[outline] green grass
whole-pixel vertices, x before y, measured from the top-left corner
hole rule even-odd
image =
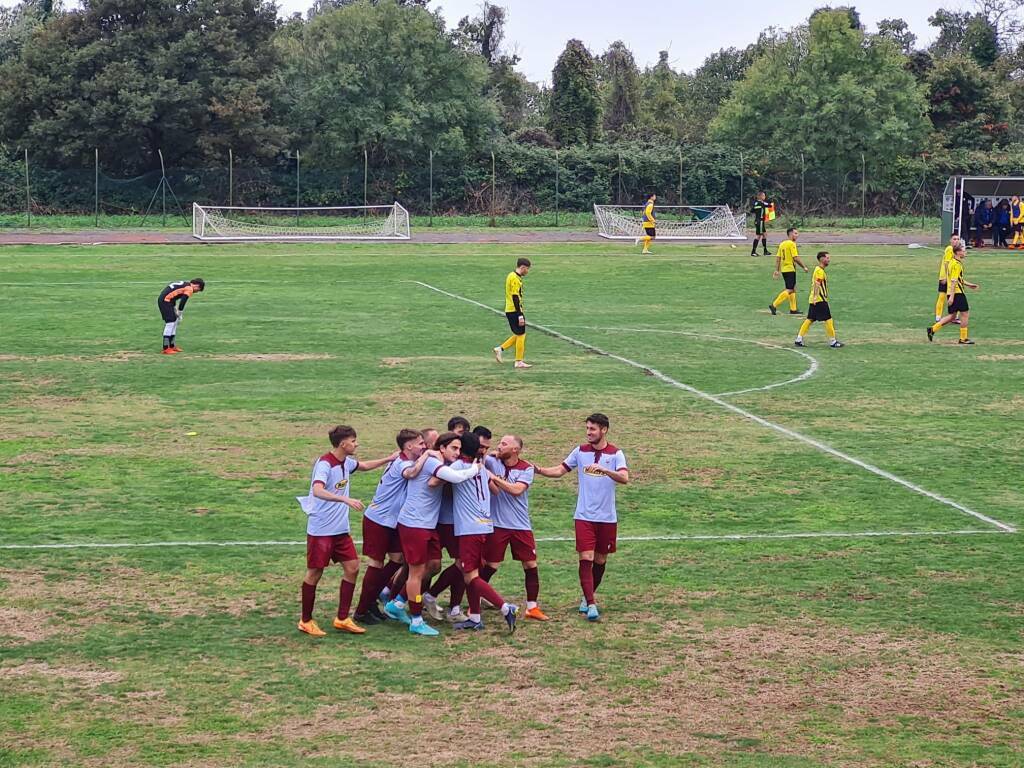
[[[405,281],[416,280],[498,307],[503,277],[519,254],[533,259],[526,295],[529,318],[711,394],[760,387],[799,376],[810,362],[789,350],[800,317],[770,316],[765,307],[779,290],[767,263],[737,249],[659,245],[644,259],[620,243],[582,245],[256,245],[201,247],[10,247],[0,250],[0,510],[0,545],[232,540],[301,542],[305,521],[293,497],[307,488],[309,468],[335,422],[356,425],[364,459],[386,454],[399,427],[440,425],[454,413],[524,438],[529,460],[555,464],[582,438],[582,416],[602,409],[632,468],[633,482],[618,492],[621,537],[810,533],[809,539],[622,541],[601,588],[602,624],[580,623],[572,543],[541,541],[542,605],[555,620],[506,636],[491,613],[484,633],[425,641],[388,626],[315,642],[294,630],[303,560],[301,545],[40,550],[0,549],[0,765],[297,765],[324,758],[357,765],[550,766],[1019,766],[1024,728],[1024,565],[1019,538],[623,364],[535,331],[528,336],[529,371],[497,366],[487,351],[507,334],[504,318]],[[929,346],[923,334],[934,300],[935,251],[844,246],[834,248],[829,287],[843,350],[829,350],[816,326],[806,348],[820,368],[804,382],[725,398],[752,414],[808,436],[1009,525],[1024,525],[1018,284],[1022,264],[1011,254],[972,254],[967,274],[984,288],[971,296],[973,348],[959,348],[949,327]],[[190,302],[178,339],[186,354],[160,357],[155,295],[168,280],[200,275],[209,288]],[[575,488],[569,478],[537,481],[530,498],[539,538],[569,536]],[[337,601],[337,570],[323,580],[316,615],[326,625]],[[508,562],[493,581],[501,592],[523,599],[519,566]],[[377,472],[354,478],[354,495],[370,498]],[[813,534],[903,532],[902,536],[831,538]],[[806,306],[807,276],[799,274],[799,302]]]
[[[820,230],[834,231],[838,230],[939,231],[941,224],[937,218],[906,215],[890,216],[854,217],[806,215],[802,216],[787,216],[779,220],[774,229],[780,231],[786,226],[799,226],[809,231]],[[596,227],[592,211],[562,211],[558,213],[548,211],[534,214],[505,214],[494,217],[494,226],[499,229],[558,228],[571,230],[592,229]],[[149,230],[165,228],[170,231],[191,231],[191,224],[169,211],[165,226],[159,213],[150,215],[144,224],[142,216],[100,214],[98,221],[98,229],[142,229]],[[492,219],[487,215],[436,215],[432,217],[415,214],[410,217],[410,226],[415,229],[431,228],[440,231],[466,229],[490,228]],[[97,228],[97,220],[91,213],[33,215],[31,229],[42,231],[86,230]],[[0,213],[0,229],[28,229],[28,219],[24,212]]]

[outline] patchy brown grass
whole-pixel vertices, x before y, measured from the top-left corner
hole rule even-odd
[[[335,359],[333,355],[322,353],[246,353],[235,354],[201,355],[200,359],[209,360],[240,362],[296,362]]]
[[[1010,361],[1015,362],[1024,361],[1024,354],[997,354],[991,355],[988,354],[984,355],[978,355],[977,360],[1005,362]]]

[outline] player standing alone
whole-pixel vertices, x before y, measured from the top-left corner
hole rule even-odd
[[[642,241],[643,245],[642,254],[650,254],[650,245],[656,236],[656,223],[654,213],[654,206],[657,198],[656,194],[651,193],[647,198],[642,215],[642,230],[643,234],[635,239],[634,243],[635,245]]]
[[[348,616],[359,567],[359,560],[350,532],[349,507],[362,511],[364,504],[348,495],[350,475],[357,470],[373,470],[397,458],[398,452],[378,460],[361,462],[353,456],[358,448],[357,433],[351,426],[339,425],[328,432],[332,450],[316,460],[313,467],[309,496],[297,498],[307,515],[307,569],[301,590],[302,615],[297,629],[315,637],[325,636],[312,617],[317,585],[325,569],[334,561],[342,564],[343,570],[338,611],[333,627],[356,635],[366,632]]]
[[[751,211],[753,215],[755,228],[755,236],[753,240],[751,256],[757,256],[757,245],[760,240],[765,257],[769,254],[766,238],[767,222],[768,213],[770,205],[766,200],[766,195],[763,191],[758,193],[753,204]]]
[[[817,254],[818,265],[813,272],[807,317],[802,324],[794,343],[798,347],[804,347],[803,337],[809,330],[813,322],[821,321],[825,323],[826,332],[829,339],[829,346],[833,348],[840,348],[844,345],[837,340],[834,326],[828,302],[828,289],[825,268],[830,264],[830,253],[822,251]]]
[[[784,280],[784,288],[768,307],[772,315],[776,314],[779,306],[788,299],[791,314],[798,314],[796,291],[796,273],[794,265],[799,265],[806,274],[808,270],[799,257],[796,242],[799,235],[797,228],[788,228],[787,233],[787,239],[781,243],[777,251],[775,269],[773,277],[777,279],[781,274]]]
[[[176,354],[183,351],[175,345],[176,332],[184,308],[190,296],[197,292],[202,292],[206,286],[203,278],[195,278],[189,281],[176,281],[169,284],[159,294],[157,302],[160,313],[165,325],[163,336],[163,354]]]
[[[947,271],[949,262],[953,259],[955,250],[960,241],[959,235],[955,233],[951,235],[950,244],[946,246],[942,257],[940,260],[938,276],[938,295],[935,306],[935,322],[939,321],[945,313],[947,302]]]
[[[574,516],[576,545],[579,558],[579,578],[583,596],[579,609],[591,621],[597,621],[599,617],[595,594],[603,579],[608,555],[616,551],[617,515],[615,500],[616,485],[629,483],[629,472],[623,452],[606,440],[610,424],[607,415],[595,413],[586,418],[586,443],[575,448],[561,464],[546,468],[536,467],[536,472],[542,476],[557,478],[576,468],[578,475],[578,500]]]
[[[498,363],[503,362],[503,351],[515,345],[515,368],[528,368],[532,366],[524,361],[526,324],[523,306],[523,279],[529,272],[531,265],[530,259],[524,258],[518,258],[515,270],[507,275],[505,285],[505,312],[512,334],[507,340],[492,350]]]

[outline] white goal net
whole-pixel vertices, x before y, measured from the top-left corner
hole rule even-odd
[[[262,240],[389,240],[410,238],[409,213],[403,206],[396,202],[390,205],[372,206],[278,208],[267,207],[205,206],[193,203],[193,237],[205,241]]]
[[[659,206],[655,208],[657,240],[744,240],[745,218],[744,214],[733,214],[728,206]],[[595,205],[594,210],[600,236],[611,239],[633,239],[642,235],[642,218],[643,206]]]

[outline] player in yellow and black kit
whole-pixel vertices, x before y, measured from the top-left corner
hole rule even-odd
[[[796,243],[799,234],[797,229],[792,227],[787,230],[787,239],[780,244],[777,254],[774,275],[775,280],[781,276],[784,280],[785,287],[768,307],[772,315],[777,314],[777,309],[784,301],[788,300],[790,308],[790,314],[799,314],[796,295],[796,276],[795,265],[799,265],[806,274],[808,270],[799,257]]]
[[[523,304],[523,279],[528,273],[531,266],[530,260],[526,258],[518,258],[516,269],[507,275],[505,283],[505,312],[512,334],[504,343],[492,349],[498,363],[503,362],[503,351],[515,345],[515,368],[528,368],[532,366],[524,361],[526,325]]]
[[[813,272],[807,317],[800,328],[794,344],[798,347],[804,347],[803,338],[810,328],[813,322],[821,321],[825,323],[826,332],[829,339],[829,346],[833,348],[840,348],[844,346],[837,339],[828,301],[829,296],[828,291],[827,278],[825,270],[830,262],[830,256],[828,252],[822,251],[817,254],[818,265]]]
[[[935,321],[938,322],[945,313],[947,298],[947,270],[949,262],[954,259],[954,251],[956,247],[960,242],[959,234],[951,234],[950,244],[945,249],[939,265],[938,278],[938,295],[935,307]]]
[[[959,344],[970,345],[975,343],[968,338],[969,307],[964,288],[979,289],[978,285],[966,281],[964,276],[963,261],[966,251],[964,244],[960,242],[954,250],[954,257],[947,265],[947,314],[927,329],[928,340],[931,341],[936,333],[945,325],[953,321],[954,317],[959,313],[960,327],[960,335]]]
[[[643,245],[642,254],[646,254],[650,253],[650,243],[656,238],[656,231],[654,211],[654,206],[657,198],[656,194],[652,193],[647,198],[642,215],[642,230],[643,234],[635,239],[635,245],[642,241]]]
[[[758,193],[753,204],[751,211],[753,215],[755,228],[755,236],[753,240],[751,256],[757,256],[757,245],[760,240],[762,246],[764,255],[769,255],[769,251],[766,240],[766,233],[768,221],[768,212],[771,204],[766,199],[766,195],[763,191]]]

